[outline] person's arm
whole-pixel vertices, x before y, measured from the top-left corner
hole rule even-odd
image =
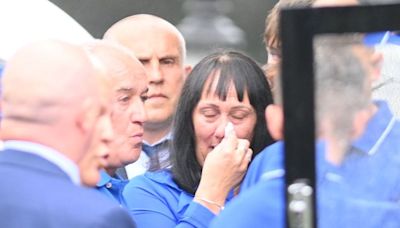
[[[132,217],[135,221],[138,227],[163,227],[167,228],[172,227],[182,228],[191,227],[208,227],[210,222],[215,216],[212,212],[203,206],[197,203],[192,201],[192,197],[183,193],[179,194],[175,192],[176,189],[169,188],[164,185],[156,186],[145,179],[147,177],[139,177],[125,187],[123,194],[129,211]],[[181,209],[179,204],[187,204],[186,211],[184,205]],[[163,189],[158,189],[156,188],[165,188]],[[181,212],[177,210],[183,210]]]

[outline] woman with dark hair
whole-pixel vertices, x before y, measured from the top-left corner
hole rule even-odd
[[[272,103],[272,95],[266,78],[261,68],[250,58],[241,53],[230,51],[216,53],[206,57],[197,64],[186,80],[178,105],[174,121],[170,163],[162,170],[154,172],[148,172],[131,180],[129,184],[125,187],[124,194],[129,209],[139,227],[207,227],[214,216],[220,212],[224,207],[225,202],[230,200],[236,194],[251,158],[273,141],[267,131],[264,113],[266,106]]]

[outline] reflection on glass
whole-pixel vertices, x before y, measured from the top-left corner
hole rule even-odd
[[[319,218],[322,226],[333,223],[339,227],[343,225],[349,227],[353,224],[358,224],[363,219],[367,222],[369,227],[395,227],[399,225],[400,205],[400,135],[400,123],[390,111],[390,99],[380,100],[374,98],[388,98],[381,95],[389,93],[389,88],[396,86],[395,79],[388,81],[378,88],[376,83],[383,83],[382,78],[384,71],[394,77],[394,68],[384,69],[389,64],[394,64],[392,59],[387,59],[381,70],[383,56],[388,56],[382,50],[396,52],[395,44],[388,44],[388,33],[384,32],[381,40],[375,44],[367,41],[367,37],[361,34],[331,35],[321,35],[314,38],[315,79],[316,89],[315,93],[317,133],[321,147],[317,147],[317,157],[316,161],[318,178],[317,187]],[[382,94],[376,94],[381,89]]]
[[[398,33],[394,32],[387,31],[385,32],[375,33],[367,35],[365,40],[367,44],[373,46],[377,52],[381,54],[383,58],[379,77],[373,84],[373,99],[381,99],[387,101],[391,109],[396,117],[399,118],[400,116],[400,63],[400,37]]]

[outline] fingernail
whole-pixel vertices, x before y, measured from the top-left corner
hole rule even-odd
[[[252,158],[251,153],[250,155],[248,154],[247,153],[246,157],[249,162],[250,162]]]

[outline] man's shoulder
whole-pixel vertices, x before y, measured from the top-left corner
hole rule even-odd
[[[283,158],[284,142],[282,141],[278,141],[268,146],[261,151],[255,158],[252,163],[257,164],[261,164],[266,162],[267,161],[271,161],[272,157],[274,159],[281,159]]]
[[[267,147],[257,155],[250,165],[245,177],[241,186],[241,190],[245,190],[249,188],[257,183],[262,179],[271,179],[278,178],[284,175],[283,162],[283,157],[284,143],[281,141],[279,141]]]
[[[40,222],[44,224],[54,224],[51,226],[64,227],[70,227],[74,226],[83,227],[97,226],[108,227],[115,227],[111,225],[118,225],[120,227],[133,227],[132,220],[127,212],[122,209],[119,205],[106,198],[94,189],[78,186],[67,180],[53,176],[44,176],[33,175],[24,177],[28,179],[22,183],[15,183],[13,187],[9,185],[11,180],[5,179],[6,186],[0,190],[0,198],[2,198],[3,206],[0,205],[0,217],[9,210],[22,211],[28,212],[23,217],[25,218],[24,222],[30,221],[33,223]],[[17,220],[10,219],[6,224],[18,224]],[[6,223],[0,222],[0,227]],[[10,227],[18,227],[12,225]]]
[[[132,222],[133,222],[128,213],[115,202],[100,193],[94,189],[80,186],[72,185],[64,191],[60,197],[64,197],[65,201],[60,212],[65,218],[68,214],[71,219],[75,219],[82,223],[95,224],[99,225],[112,224],[117,227],[133,227]],[[56,199],[48,199],[53,201]]]
[[[47,191],[47,195],[44,195],[48,204],[53,204],[55,207],[62,206],[66,209],[76,210],[81,212],[90,214],[103,213],[110,210],[114,210],[116,208],[120,208],[118,204],[115,203],[100,193],[96,189],[82,186],[79,186],[72,183],[64,182],[60,183],[54,182],[53,186],[49,186],[49,190]],[[65,199],[65,202],[56,201],[57,198],[61,198]],[[53,194],[50,192],[54,192]]]

